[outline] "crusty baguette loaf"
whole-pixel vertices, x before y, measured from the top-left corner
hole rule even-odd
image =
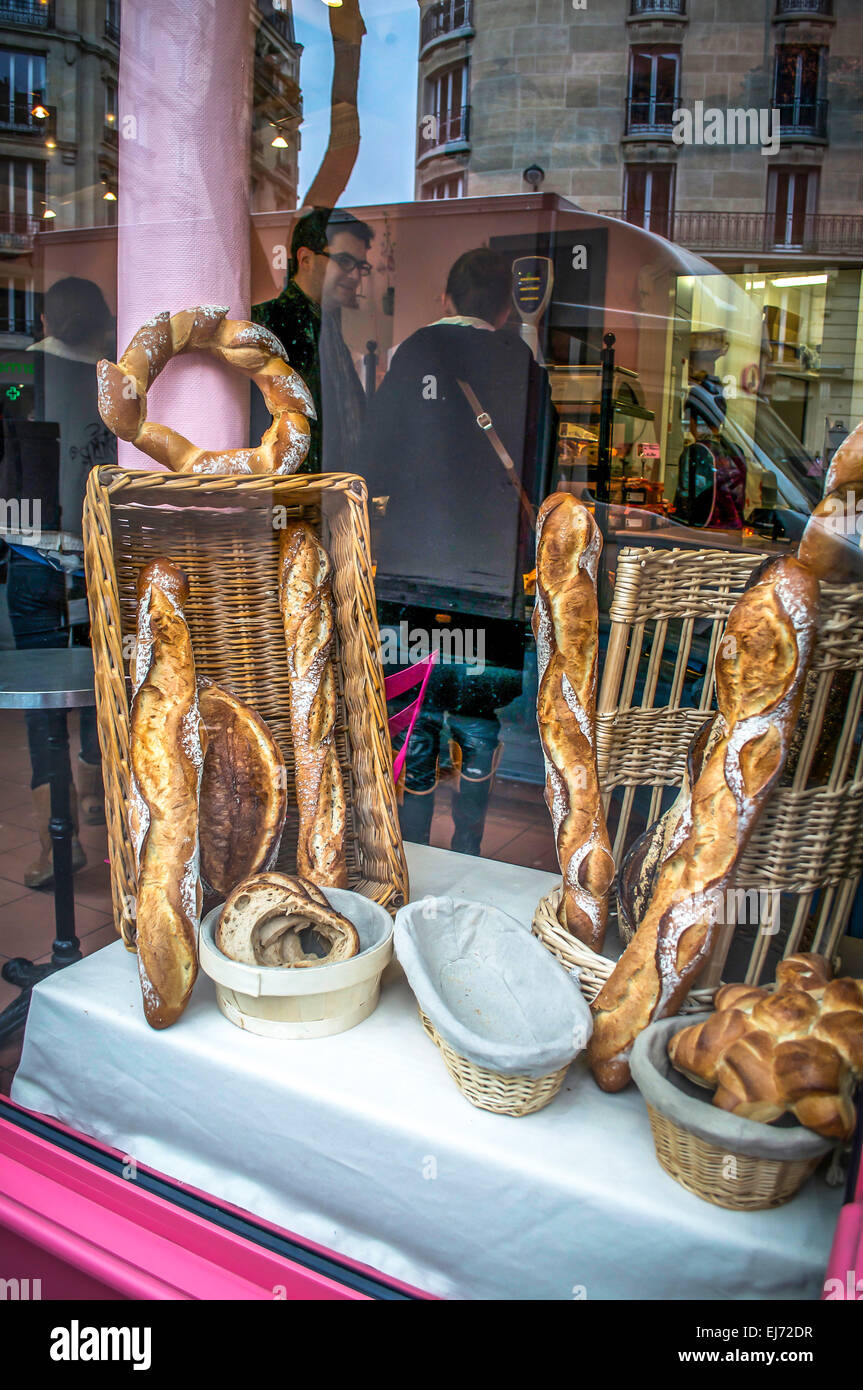
[[[725,986],[716,994],[715,1011],[706,1020],[681,1030],[669,1041],[668,1054],[675,1068],[699,1085],[715,1088],[714,1104],[732,1113],[769,1124],[789,1111],[802,1123],[827,1138],[848,1139],[854,1129],[855,1113],[852,1096],[854,1084],[863,1078],[863,982],[849,978],[832,981],[830,965],[823,957],[801,954],[779,963],[775,991],[738,985]]]
[[[278,850],[287,810],[285,764],[275,739],[260,715],[229,691],[202,677],[198,681],[200,709],[208,739],[200,793],[200,845],[202,877],[215,891],[225,896],[240,882],[271,867]]]
[[[313,967],[349,959],[358,953],[360,946],[358,934],[352,923],[331,907],[317,886],[302,879],[272,873],[253,877],[238,885],[224,904],[215,936],[215,944],[225,955],[242,963],[291,968]],[[325,952],[322,956],[307,950],[300,936],[310,928],[313,940],[305,945],[316,945]]]
[[[331,559],[309,525],[298,522],[282,530],[280,541],[280,601],[286,641],[290,699],[290,715],[295,764],[296,797],[299,813],[297,869],[299,875],[323,886],[348,887],[345,855],[346,799],[333,733],[337,710],[335,677],[331,657],[334,633]]]
[[[153,1028],[163,1028],[176,1021],[188,1002],[197,973],[197,931],[201,906],[199,871],[198,801],[206,735],[198,708],[195,667],[190,636],[182,610],[189,592],[185,575],[169,561],[161,559],[145,567],[138,576],[137,640],[130,726],[131,796],[130,823],[138,870],[136,921],[138,963],[146,1019]]]
[[[736,865],[783,766],[814,644],[819,593],[817,580],[795,560],[784,557],[763,567],[732,610],[715,665],[720,735],[706,759],[673,834],[639,928],[595,1002],[595,1024],[587,1055],[598,1083],[606,1090],[619,1090],[629,1081],[629,1054],[635,1038],[649,1022],[676,1013],[714,949],[723,896],[732,883]]]
[[[598,623],[596,568],[601,548],[601,535],[589,511],[569,493],[554,493],[542,503],[537,521],[536,601],[532,623],[537,647],[539,681],[537,715],[546,768],[545,798],[552,817],[564,888],[563,909],[566,928],[592,949],[601,951],[607,919],[608,893],[615,874],[597,774],[595,742]]]
[[[825,477],[824,494],[808,521],[798,549],[798,557],[820,580],[836,584],[863,581],[863,506],[858,512],[858,504],[863,503],[863,421],[839,447],[833,457]]]

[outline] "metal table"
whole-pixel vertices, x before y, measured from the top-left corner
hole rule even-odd
[[[36,965],[22,956],[10,960],[2,967],[2,978],[21,989],[19,997],[0,1014],[0,1043],[17,1034],[26,1021],[32,987],[48,975],[81,958],[80,945],[75,932],[72,850],[73,827],[68,782],[51,781],[51,809],[50,830],[53,854],[55,917],[56,931],[50,964]],[[89,648],[40,648],[4,652],[0,664],[0,708],[54,710],[90,707],[95,704],[93,659]]]

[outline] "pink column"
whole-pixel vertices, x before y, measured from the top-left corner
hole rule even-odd
[[[228,306],[231,317],[248,318],[250,263],[249,226],[249,181],[253,35],[250,6],[242,0],[124,0],[119,88],[118,352],[122,352],[135,331],[156,312],[167,309],[172,313],[204,303]],[[172,361],[149,393],[148,419],[171,425],[200,446],[234,448],[248,443],[248,380],[198,353]],[[119,463],[127,468],[158,468],[130,444],[120,443]]]

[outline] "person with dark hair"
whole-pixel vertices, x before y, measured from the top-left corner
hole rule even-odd
[[[92,466],[116,461],[116,442],[99,417],[95,365],[102,356],[114,357],[114,322],[101,290],[90,280],[70,276],[53,283],[43,295],[43,338],[28,349],[36,359],[37,399],[42,399],[37,418],[56,425],[59,437],[59,528],[53,545],[11,546],[6,595],[16,647],[24,649],[90,645],[83,572],[82,519],[87,477]],[[67,717],[65,711],[27,711],[26,716],[32,775],[31,781],[40,842],[39,856],[25,871],[25,884],[31,888],[49,888],[54,880],[50,828],[50,781],[58,776],[68,778],[75,833],[72,846],[74,871],[87,862],[77,835],[78,801],[82,818],[88,824],[105,824],[104,799],[95,709],[80,710],[81,749],[74,781],[70,762]]]
[[[533,567],[532,509],[543,493],[554,443],[554,417],[548,378],[518,334],[505,328],[512,309],[512,272],[509,258],[484,246],[461,255],[449,271],[444,299],[445,316],[402,342],[369,409],[359,468],[368,481],[373,521],[379,620],[386,653],[387,634],[396,632],[441,648],[409,746],[400,821],[405,839],[429,843],[441,736],[446,725],[459,774],[453,806],[452,850],[479,855],[493,778],[500,753],[500,710],[521,694],[525,640],[523,575]],[[399,651],[397,666],[409,664],[420,653]]]
[[[372,229],[348,212],[317,207],[299,218],[293,229],[288,284],[278,297],[252,307],[252,319],[270,329],[284,345],[291,365],[300,373],[312,393],[318,420],[312,423],[310,450],[300,472],[351,471],[366,409],[364,391],[342,333],[341,310],[356,308],[360,282],[372,272],[366,256],[373,237]]]

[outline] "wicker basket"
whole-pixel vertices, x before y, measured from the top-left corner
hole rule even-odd
[[[545,1107],[559,1092],[568,1069],[568,1065],[544,1077],[534,1078],[522,1075],[505,1076],[477,1065],[454,1051],[439,1034],[421,1008],[420,1016],[424,1030],[440,1051],[448,1071],[465,1098],[476,1107],[496,1113],[517,1116],[531,1114]]]
[[[822,1161],[822,1156],[796,1161],[773,1160],[734,1153],[709,1143],[677,1124],[649,1105],[648,1112],[658,1161],[668,1174],[684,1188],[712,1204],[736,1210],[757,1210],[779,1206],[789,1201]]]
[[[653,1024],[638,1037],[631,1053],[632,1076],[646,1103],[658,1161],[673,1179],[706,1202],[736,1210],[757,1210],[781,1205],[791,1199],[830,1151],[834,1143],[798,1125],[784,1126],[765,1124],[730,1114],[714,1105],[711,1090],[698,1088],[678,1075],[668,1057],[668,1041],[688,1023],[675,1016]],[[710,1016],[704,1012],[698,1022]]]
[[[570,971],[576,973],[581,991],[588,1003],[592,1004],[615,968],[616,961],[595,952],[581,942],[562,926],[559,915],[563,894],[562,886],[554,889],[537,904],[532,923],[533,932],[553,955]],[[691,991],[681,1008],[680,1013],[701,1012],[712,1007],[715,988]]]
[[[737,869],[736,889],[755,893],[761,905],[747,960],[739,955],[731,976],[752,984],[769,983],[778,957],[807,949],[833,957],[848,920],[863,868],[863,746],[855,738],[863,707],[863,584],[821,585],[821,626],[805,691],[802,715],[786,773],[763,812]],[[663,810],[665,790],[680,787],[689,742],[715,708],[714,665],[727,618],[762,555],[713,550],[626,549],[618,556],[609,640],[597,706],[597,757],[600,782],[614,832],[613,855],[618,866],[641,830],[632,824],[636,793],[650,794],[644,822],[650,826]],[[703,644],[703,664],[692,661],[698,642]],[[773,928],[781,904],[782,930],[777,936]]]
[[[297,831],[285,642],[278,600],[278,527],[302,518],[318,530],[332,558],[336,638],[334,660],[338,697],[335,741],[348,798],[346,845],[349,887],[394,911],[407,898],[408,880],[398,821],[370,559],[364,481],[349,474],[280,476],[186,476],[100,467],[90,472],[84,515],[85,556],[95,669],[97,713],[103,761],[113,900],[117,925],[128,948],[134,949],[135,866],[125,815],[129,786],[129,660],[136,619],[135,586],[138,569],[158,556],[168,556],[188,574],[190,595],[186,608],[198,672],[224,684],[261,714],[278,740],[288,772],[289,811],[277,867],[289,873],[295,871]]]

